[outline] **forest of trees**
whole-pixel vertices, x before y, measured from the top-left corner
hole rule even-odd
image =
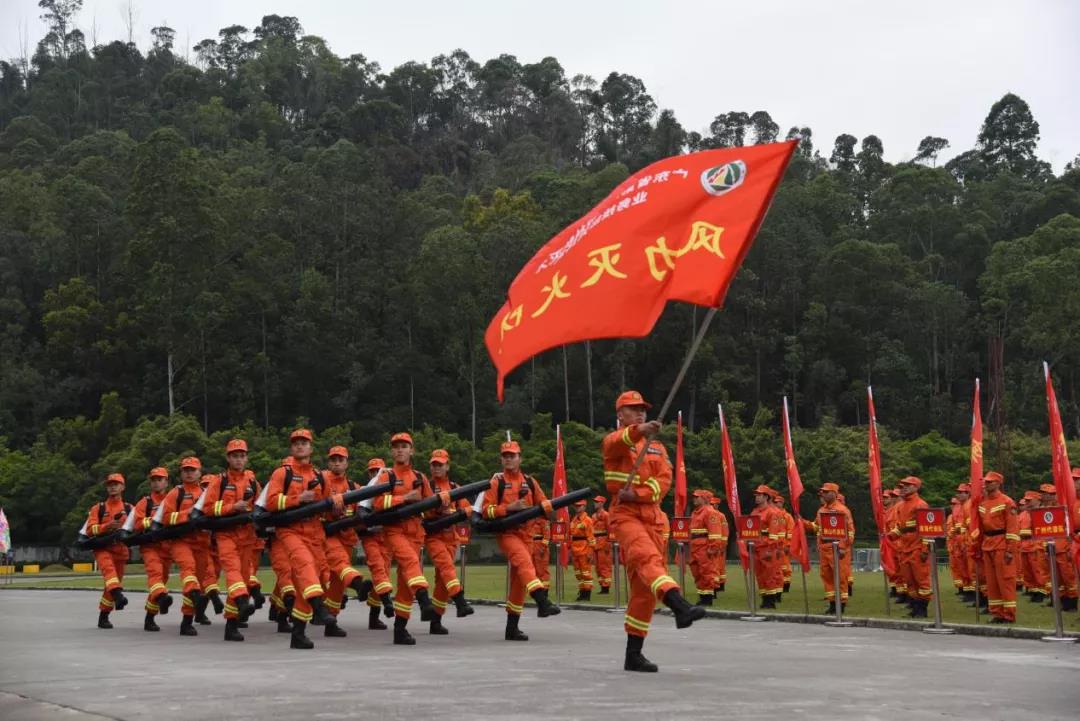
[[[842,134],[830,142],[800,124],[785,129],[765,111],[719,109],[707,132],[689,130],[635,77],[614,70],[603,79],[573,74],[552,57],[526,64],[509,54],[481,61],[461,50],[385,70],[361,54],[340,57],[293,18],[267,15],[253,29],[235,24],[185,50],[170,27],[154,26],[152,48],[116,40],[91,47],[77,25],[82,0],[40,0],[48,32],[29,57],[0,61],[0,493],[17,540],[57,541],[73,532],[71,510],[99,494],[102,474],[117,467],[134,478],[127,491],[133,498],[148,467],[197,451],[220,463],[221,441],[235,431],[262,443],[254,464],[263,473],[285,452],[283,429],[303,421],[330,439],[375,453],[394,429],[415,428],[426,452],[437,442],[452,447],[462,476],[490,471],[496,439],[508,429],[527,440],[532,471],[549,478],[556,421],[567,431],[571,484],[598,483],[598,433],[613,424],[612,400],[627,386],[660,400],[670,386],[702,311],[673,304],[649,338],[576,345],[544,354],[509,376],[506,404],[498,406],[482,335],[513,276],[538,247],[638,168],[674,153],[803,137],[764,226],[676,399],[687,423],[691,482],[720,487],[715,404],[722,401],[733,430],[741,483],[781,482],[783,465],[777,420],[782,395],[792,399],[796,449],[808,487],[827,479],[865,487],[865,388],[873,384],[888,472],[921,472],[936,503],[965,472],[974,379],[983,377],[988,459],[1025,484],[1050,475],[1041,360],[1052,364],[1068,435],[1080,435],[1080,336],[1070,320],[1080,309],[1080,161],[1058,175],[1035,154],[1040,127],[1024,99],[1007,92],[989,109],[974,146],[939,164],[949,139],[927,136],[902,164],[886,163],[882,138]],[[848,492],[864,531],[870,530],[864,490]]]

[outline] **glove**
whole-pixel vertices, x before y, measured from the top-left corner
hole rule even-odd
[[[344,509],[343,494],[338,493],[331,496],[331,500],[333,505],[333,512],[335,516],[342,516],[344,513]]]

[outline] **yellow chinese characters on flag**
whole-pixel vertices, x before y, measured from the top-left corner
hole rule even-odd
[[[498,394],[501,401],[505,378],[514,368],[538,353],[564,344],[591,339],[644,336],[651,330],[669,300],[719,307],[735,274],[748,251],[798,141],[706,151],[660,160],[630,177],[588,213],[548,241],[521,270],[507,291],[507,299],[490,323],[484,340],[497,370]]]

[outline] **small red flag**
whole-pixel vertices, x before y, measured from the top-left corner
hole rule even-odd
[[[635,173],[586,214],[549,240],[525,265],[508,288],[506,301],[490,322],[485,334],[485,344],[497,371],[498,398],[502,401],[505,377],[526,360],[545,350],[583,340],[648,335],[669,300],[719,308],[756,234],[796,146],[795,140],[779,143],[711,150],[663,159]]]
[[[796,464],[791,436],[787,399],[785,395],[783,405],[783,423],[785,454],[790,496],[795,520],[792,538],[791,554],[801,564],[804,573],[810,570],[808,546],[801,517],[800,504],[800,499],[804,489]]]
[[[980,381],[976,377],[973,402],[973,414],[970,447],[969,483],[971,487],[970,502],[969,535],[973,538],[979,538],[981,526],[978,509],[983,496],[983,428],[980,403]],[[974,543],[974,554],[976,558],[981,558],[981,543]]]
[[[718,403],[718,408],[720,423],[722,464],[724,476],[726,493],[729,507],[736,521],[742,516],[737,484],[736,471],[732,446],[721,405]],[[742,566],[745,572],[749,569],[749,561],[747,548],[744,541],[738,540],[738,547]],[[732,523],[732,528],[736,527]]]
[[[683,439],[682,415],[680,410],[677,417],[677,435],[674,495],[675,517],[685,516],[687,501],[687,483]]]
[[[563,442],[561,438],[561,426],[557,426],[557,444],[552,489],[552,497],[555,498],[568,493]],[[563,543],[560,547],[558,563],[565,568],[569,562],[569,544]],[[566,507],[556,510],[557,520],[569,523],[569,511]]]
[[[1057,502],[1065,507],[1066,530],[1069,537],[1074,532],[1073,515],[1076,510],[1076,496],[1074,483],[1071,477],[1071,470],[1060,413],[1048,365],[1045,361],[1043,365],[1045,378],[1052,454],[1052,474],[1057,496]]]
[[[888,574],[894,574],[897,568],[892,546],[887,539],[887,533],[885,511],[882,492],[880,449],[876,426],[876,414],[871,387],[867,387],[868,396],[869,425],[868,434],[868,464],[871,499],[874,518],[879,536],[879,548],[881,564]]]

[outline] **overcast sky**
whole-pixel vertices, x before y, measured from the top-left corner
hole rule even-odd
[[[1009,91],[1026,99],[1041,127],[1040,157],[1051,162],[1057,172],[1080,152],[1080,3],[1075,0],[824,0],[820,2],[689,0],[545,0],[541,2],[466,0],[462,2],[335,0],[131,0],[136,16],[134,39],[141,49],[149,46],[151,27],[165,23],[176,30],[178,46],[189,46],[233,23],[254,28],[265,14],[296,15],[307,33],[322,36],[338,56],[361,53],[387,70],[408,60],[424,61],[461,47],[479,62],[506,52],[526,63],[554,55],[570,76],[583,72],[600,80],[613,70],[641,77],[660,108],[672,108],[686,129],[705,132],[714,115],[733,110],[767,110],[785,132],[790,125],[810,126],[816,147],[827,157],[837,134],[881,136],[889,161],[909,160],[922,136],[945,136],[952,145],[943,158],[972,147],[980,125],[993,102]],[[29,36],[31,48],[45,32],[36,0],[0,0],[0,57],[19,56],[21,35]],[[127,36],[124,10],[129,0],[85,0],[78,25],[99,43]]]

